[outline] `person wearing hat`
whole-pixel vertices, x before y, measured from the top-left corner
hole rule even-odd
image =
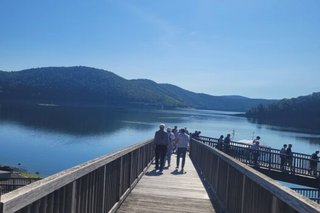
[[[167,150],[167,146],[169,145],[169,137],[168,133],[164,131],[165,127],[165,125],[160,123],[159,130],[155,132],[154,141],[156,147],[155,148],[155,169],[160,171],[161,173],[163,170],[163,169],[165,162],[165,158]],[[159,161],[160,159],[160,163],[159,165]]]

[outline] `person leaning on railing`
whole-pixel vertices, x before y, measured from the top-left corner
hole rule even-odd
[[[289,144],[287,149],[286,150],[286,160],[288,164],[289,168],[291,172],[294,172],[292,166],[293,160],[292,145],[293,144]]]
[[[228,133],[224,140],[224,151],[227,155],[228,154],[230,153],[230,149],[231,137],[230,139],[231,135],[229,134]]]
[[[253,154],[253,160],[254,166],[258,166],[258,159],[260,155],[260,145],[259,145],[260,143],[258,139],[257,141],[255,141],[251,148],[252,148]],[[260,140],[260,137],[259,138]]]
[[[217,142],[217,144],[216,148],[220,150],[221,151],[222,151],[223,145],[224,137],[225,136],[221,135]]]
[[[317,165],[319,158],[318,156],[319,152],[320,151],[317,151],[311,155],[310,158],[310,169],[309,171],[311,175],[317,176]]]
[[[280,151],[280,168],[283,172],[284,171],[284,167],[286,163],[286,154],[287,144],[284,144],[282,149]]]

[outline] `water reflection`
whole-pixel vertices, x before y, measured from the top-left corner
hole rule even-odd
[[[203,120],[224,118],[223,116],[218,114],[200,113],[202,112],[187,110],[179,110],[175,111],[171,110],[166,111],[141,109],[128,109],[101,107],[75,106],[55,106],[33,105],[1,105],[0,110],[0,122],[3,124],[9,123],[31,129],[37,129],[41,131],[54,132],[78,136],[86,136],[104,134],[111,134],[117,132],[122,129],[148,130],[153,129],[162,122],[170,124],[179,125],[179,123],[186,123],[193,119],[203,119]]]
[[[274,132],[278,132],[289,137],[293,138],[293,141],[298,141],[303,142],[314,145],[320,145],[320,131],[317,127],[317,125],[309,125],[313,127],[311,128],[306,126],[310,126],[308,125],[302,125],[302,128],[301,125],[302,124],[296,125],[296,123],[287,123],[287,121],[275,122],[269,120],[265,120],[248,118],[246,119],[251,123],[252,123],[256,124],[257,128],[265,128],[273,131]]]
[[[296,138],[299,140],[308,142],[310,144],[319,145],[320,143],[320,138],[319,134],[317,137],[312,137],[312,135],[306,135],[308,136],[303,136],[301,137],[297,136]]]
[[[74,135],[92,135],[112,133],[121,129],[130,127],[140,129],[140,130],[153,128],[153,126],[149,124],[159,119],[159,113],[149,113],[146,117],[145,112],[137,110],[131,111],[121,109],[101,107],[76,107],[68,106],[70,107],[53,106],[31,105],[2,105],[0,109],[0,114],[1,122],[11,122],[31,128],[35,128],[52,132],[52,131]],[[179,122],[179,119],[174,119],[178,122]],[[140,123],[136,121],[140,119]]]
[[[121,131],[121,129],[130,129],[142,131],[150,131],[161,122],[176,125],[180,124],[184,127],[187,126],[196,129],[201,130],[202,127],[201,122],[208,126],[207,122],[213,121],[218,124],[213,126],[217,128],[218,125],[227,129],[232,130],[237,129],[238,123],[243,123],[244,119],[250,123],[255,124],[255,130],[269,129],[276,132],[286,132],[297,139],[307,141],[312,144],[320,144],[319,132],[317,129],[290,127],[293,125],[285,125],[285,123],[277,123],[277,125],[272,125],[273,122],[263,121],[256,119],[231,116],[240,112],[227,112],[204,110],[194,110],[190,109],[170,110],[125,109],[101,107],[75,106],[64,107],[60,106],[26,105],[15,105],[1,105],[0,110],[0,123],[12,123],[16,125],[21,125],[25,128],[36,129],[49,132],[55,132],[78,136],[84,136],[110,134]],[[192,126],[193,123],[189,121],[197,121],[198,127]],[[229,127],[232,123],[232,128]]]
[[[282,131],[291,131],[307,133],[320,133],[320,124],[317,122],[313,122],[302,120],[304,121],[293,119],[269,119],[251,118],[247,118],[248,121],[255,124],[260,125],[264,125],[269,126],[274,129],[276,129]]]

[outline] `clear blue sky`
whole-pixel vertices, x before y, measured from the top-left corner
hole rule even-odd
[[[159,1],[143,0],[30,0],[26,1],[10,0],[0,0],[0,70],[15,71],[33,67],[82,65],[105,69],[115,73],[127,79],[146,78],[161,83],[171,83],[188,90],[216,95],[239,95],[255,98],[289,98],[320,91],[320,0],[314,0],[164,0]]]

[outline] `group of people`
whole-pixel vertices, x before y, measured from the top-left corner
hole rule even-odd
[[[280,163],[280,167],[282,171],[286,171],[285,169],[285,165],[287,165],[288,166],[290,171],[293,172],[294,172],[292,166],[293,161],[292,144],[284,144],[281,150],[280,151],[280,157],[281,161]],[[318,149],[317,151],[310,155],[309,162],[309,172],[311,175],[318,176],[317,171],[317,166],[319,159],[318,155],[319,153]]]
[[[293,159],[292,144],[284,144],[281,150],[280,151],[280,167],[282,171],[289,171],[293,173],[294,172],[293,165]],[[253,141],[251,146],[250,149],[250,158],[252,161],[254,166],[260,166],[258,165],[258,161],[260,154],[260,136],[257,136]],[[230,154],[230,144],[231,140],[230,138],[230,134],[226,134],[228,135],[224,138],[222,134],[218,140],[216,147],[218,149],[225,152],[226,154]],[[319,159],[318,154],[320,153],[319,151],[315,151],[310,157],[309,162],[309,173],[312,175],[317,176],[318,174],[317,170],[317,166]]]
[[[169,168],[171,164],[171,155],[175,150],[177,154],[176,169],[178,171],[180,163],[180,158],[182,158],[181,169],[182,173],[184,169],[186,153],[189,146],[190,141],[190,137],[186,128],[178,130],[177,125],[173,129],[167,128],[165,132],[165,125],[160,123],[159,130],[155,134],[154,138],[155,148],[155,169],[162,173],[167,160],[168,165],[167,167]],[[282,171],[287,171],[294,172],[293,165],[293,161],[292,144],[284,144],[280,151],[280,167]],[[258,161],[260,154],[260,136],[256,136],[252,143],[250,147],[250,159],[254,166],[259,166]],[[225,138],[222,134],[219,138],[217,143],[216,148],[226,153],[226,154],[230,154],[231,135],[227,134]],[[309,163],[310,166],[309,171],[309,174],[317,176],[317,166],[319,159],[318,155],[320,151],[316,151],[310,156]],[[197,131],[191,135],[193,137],[199,137],[201,132]]]
[[[286,145],[288,144],[284,144],[280,151],[280,169],[283,171],[285,171],[285,165],[288,165],[290,171],[293,172],[292,165],[293,157],[292,148],[292,144]]]
[[[178,130],[177,125],[173,129],[169,128],[165,129],[165,124],[160,124],[159,130],[155,132],[154,140],[155,146],[155,170],[159,170],[160,174],[163,171],[166,161],[168,162],[168,169],[171,164],[171,156],[174,150],[176,150],[177,157],[176,166],[176,170],[180,169],[179,168],[180,162],[180,158],[182,158],[181,168],[181,172],[185,171],[184,170],[185,160],[187,150],[190,142],[190,138],[186,129],[186,128]]]
[[[227,154],[229,154],[230,150],[231,135],[230,134],[226,134],[228,135],[224,138],[224,136],[222,135],[219,137],[218,142],[216,148],[217,146],[217,150],[218,149],[225,152]]]

